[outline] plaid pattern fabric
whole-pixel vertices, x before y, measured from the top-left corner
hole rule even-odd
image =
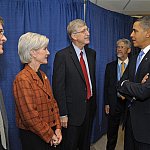
[[[13,84],[13,90],[15,99],[16,107],[16,123],[18,127],[19,128],[32,131],[33,132],[39,136],[46,142],[48,143],[52,137],[54,133],[51,127],[61,128],[60,124],[59,113],[58,107],[56,101],[53,96],[49,81],[45,73],[40,70],[43,79],[43,83],[41,80],[35,72],[27,65],[26,65],[24,69],[17,75],[15,80]]]

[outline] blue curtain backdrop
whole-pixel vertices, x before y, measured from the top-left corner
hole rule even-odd
[[[67,24],[72,20],[78,18],[84,19],[84,0],[0,0],[0,16],[4,17],[5,24],[4,28],[5,30],[5,34],[8,39],[7,44],[6,42],[5,48],[4,55],[0,56],[0,86],[2,89],[9,121],[9,134],[10,140],[11,150],[21,150],[20,143],[18,135],[18,131],[16,127],[15,118],[14,100],[12,92],[12,84],[16,74],[21,70],[23,66],[21,64],[17,52],[18,38],[24,33],[29,31],[38,33],[46,35],[50,40],[49,49],[51,54],[49,60],[48,65],[42,66],[42,68],[46,73],[51,80],[53,59],[56,52],[57,51],[67,46],[69,42],[66,31]]]
[[[90,34],[91,40],[90,47],[96,50],[97,58],[96,67],[97,91],[97,106],[98,104],[97,111],[97,115],[94,124],[92,138],[92,142],[94,142],[98,139],[106,132],[107,126],[107,120],[105,116],[104,109],[103,89],[104,81],[104,76],[106,64],[111,61],[116,59],[116,50],[115,52],[116,46],[116,41],[120,38],[126,38],[130,40],[130,35],[132,27],[133,19],[131,17],[110,11],[102,8],[88,1],[87,3],[86,12],[86,21],[90,29]]]

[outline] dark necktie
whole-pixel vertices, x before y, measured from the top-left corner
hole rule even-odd
[[[83,57],[83,52],[81,52],[80,55],[81,56],[80,59],[80,63],[84,77],[86,82],[87,92],[87,98],[88,100],[91,96],[91,92],[89,80],[86,67]]]

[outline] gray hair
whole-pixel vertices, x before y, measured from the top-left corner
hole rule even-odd
[[[24,34],[19,38],[18,47],[18,52],[20,59],[22,63],[27,63],[31,62],[32,57],[31,56],[30,54],[31,50],[37,50],[44,47],[48,47],[47,46],[49,42],[49,40],[46,36],[35,33],[29,32]]]
[[[120,39],[117,41],[117,45],[121,42],[123,42],[126,46],[127,48],[131,48],[131,43],[128,39],[122,38],[124,39]]]
[[[81,27],[86,26],[86,24],[83,20],[79,19],[76,19],[72,21],[68,24],[67,29],[68,34],[71,40],[71,35],[75,32],[77,32],[77,29]]]
[[[144,16],[138,19],[137,20],[136,22],[140,22],[141,27],[145,30],[150,29],[150,16]]]

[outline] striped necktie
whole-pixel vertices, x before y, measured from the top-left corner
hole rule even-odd
[[[124,60],[121,64],[121,76],[122,76],[125,70],[125,65]]]

